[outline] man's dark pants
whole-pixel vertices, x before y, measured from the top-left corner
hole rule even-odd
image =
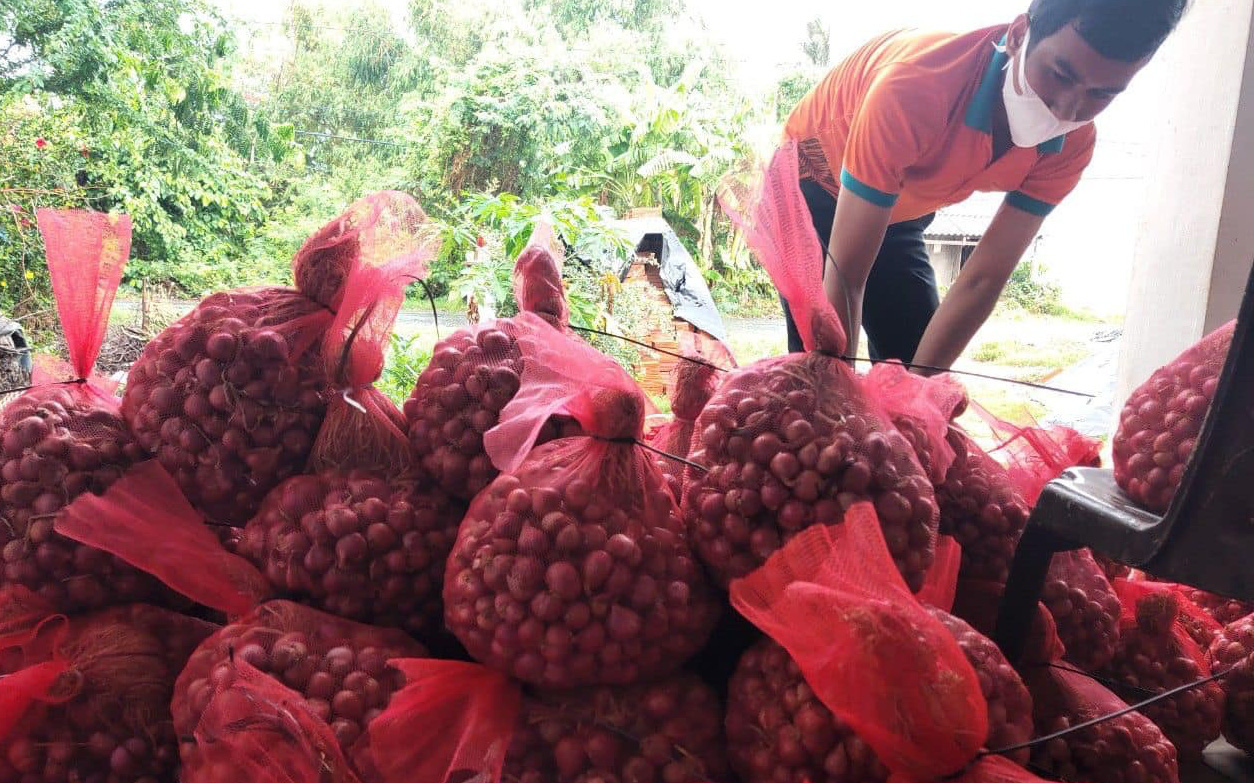
[[[923,334],[939,304],[935,275],[929,261],[923,234],[934,218],[934,213],[917,219],[890,225],[867,281],[864,295],[862,325],[867,334],[869,355],[873,359],[897,359],[907,362],[912,361]],[[802,179],[801,187],[822,247],[826,250],[830,240],[836,202],[834,197],[814,182]],[[786,320],[789,352],[800,352],[804,349],[787,304],[783,308]]]

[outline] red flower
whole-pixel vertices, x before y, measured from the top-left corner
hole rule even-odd
[[[486,245],[486,241],[481,235],[476,237],[476,242],[477,246],[481,248]]]
[[[37,137],[34,143],[37,148],[42,150],[47,144],[46,140],[42,137]]]

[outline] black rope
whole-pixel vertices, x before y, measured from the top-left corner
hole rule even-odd
[[[1234,670],[1235,666],[1213,673],[1207,677],[1175,687],[1139,702],[1130,705],[1125,708],[1050,734],[1020,743],[996,749],[982,751],[977,755],[976,760],[993,755],[1003,755],[1034,747],[1101,724],[1134,712],[1138,712],[1149,706],[1195,688],[1202,686],[1226,676]]]
[[[897,360],[874,359],[840,355],[833,357],[846,361],[864,362],[874,364],[898,363],[909,369],[918,369],[974,377],[1048,391],[1093,399],[1096,395],[1088,393],[1026,381],[971,371],[960,370]],[[684,355],[661,348],[652,343],[648,343],[628,337],[587,327],[572,326],[573,330],[590,333],[621,340],[679,359],[707,366],[722,372],[731,372],[729,368],[722,367],[702,359]]]
[[[637,446],[646,450],[703,472],[709,472],[707,467],[649,445],[636,438],[632,437],[609,438],[595,435],[588,435],[593,439],[616,444]]]
[[[582,327],[571,325],[570,328],[575,331],[584,332],[617,339],[676,358],[709,367],[722,372],[730,372],[730,368],[725,368],[703,359],[684,355],[661,348],[652,343],[648,343],[628,337],[588,327]]]
[[[1056,663],[1045,664],[1047,667],[1086,677],[1104,686],[1109,690],[1119,689],[1131,693],[1137,693],[1144,697],[1151,697],[1157,695],[1155,691],[1149,689],[1099,676],[1081,669]]]
[[[434,296],[426,281],[422,279],[417,280],[422,287],[431,307],[436,338],[437,342],[441,339],[440,335],[437,308]]]
[[[73,384],[86,384],[88,379],[84,378],[77,378],[30,385],[0,390],[0,395],[7,395],[13,393],[19,393],[39,388],[43,388],[51,386]]]
[[[431,308],[436,336],[437,343],[440,339],[438,315],[435,298],[425,279],[412,275],[407,275],[406,278],[421,285]]]
[[[641,448],[698,470],[704,473],[708,472],[708,468],[685,458],[660,450],[636,439],[632,439],[633,443]]]
[[[919,369],[974,377],[1033,388],[1041,390],[1094,399],[1097,395],[1043,384],[970,371],[914,363],[897,360],[873,359],[861,357],[838,356],[841,360],[864,362],[875,364],[888,363],[899,363],[903,366],[910,369]]]

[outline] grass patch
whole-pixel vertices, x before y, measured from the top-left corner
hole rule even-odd
[[[738,364],[743,366],[766,357],[782,355],[787,352],[787,341],[782,321],[778,330],[757,330],[732,332],[729,336],[730,348]]]
[[[988,340],[975,348],[970,357],[975,362],[1013,368],[1043,368],[1047,370],[1067,367],[1084,358],[1088,353],[1083,343],[1070,340],[1061,340],[1042,345],[1016,340]]]

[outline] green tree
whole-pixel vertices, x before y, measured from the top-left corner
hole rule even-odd
[[[94,208],[129,212],[134,222],[133,259],[126,272],[130,281],[172,280],[191,293],[229,282],[244,245],[264,217],[266,169],[291,153],[291,134],[258,121],[229,83],[232,37],[220,19],[201,0],[115,0],[104,4],[90,0],[5,0],[0,6],[0,22],[10,39],[0,58],[0,93],[11,98],[24,96],[47,109],[46,116],[58,114],[72,118],[73,133],[46,134],[49,146],[83,145],[88,151],[75,184],[91,192],[87,202]]]
[[[806,36],[801,45],[803,52],[809,63],[818,68],[826,68],[830,62],[830,30],[822,24],[821,19],[815,18],[806,24]]]

